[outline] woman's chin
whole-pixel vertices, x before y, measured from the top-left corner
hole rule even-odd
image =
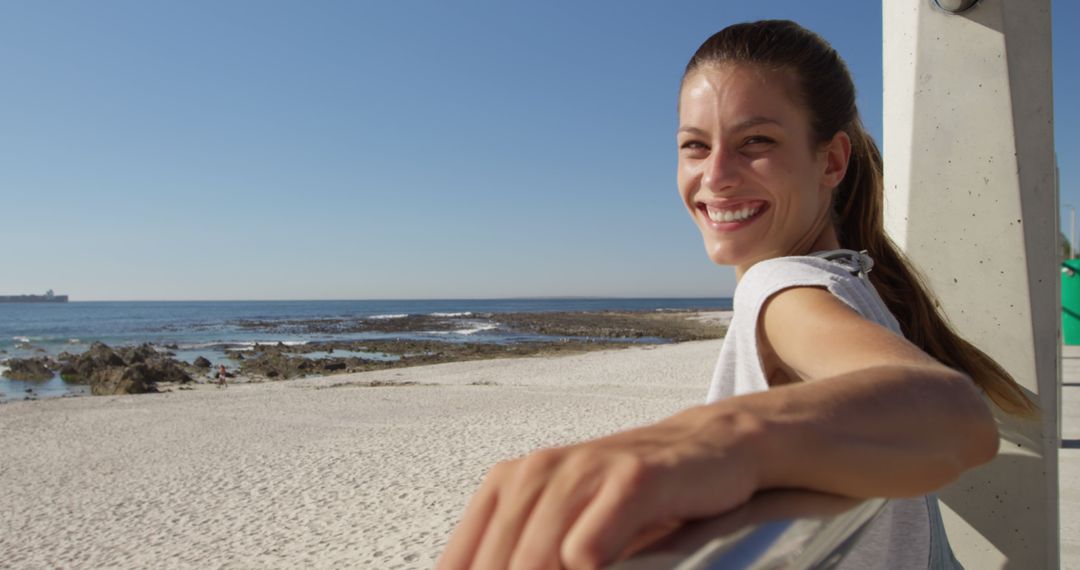
[[[735,248],[728,244],[706,243],[706,249],[707,255],[712,262],[721,266],[729,266],[736,269],[736,274],[740,275],[742,271],[760,261],[778,256],[783,254],[759,248],[752,250],[745,248]]]
[[[737,266],[746,257],[745,253],[741,254],[728,247],[719,247],[714,244],[706,244],[706,252],[710,260],[717,265],[726,266]]]

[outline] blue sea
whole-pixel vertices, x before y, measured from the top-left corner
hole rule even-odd
[[[555,299],[315,301],[134,302],[0,303],[0,372],[5,359],[82,352],[97,340],[112,346],[136,345],[145,342],[171,347],[177,358],[189,362],[202,355],[216,364],[235,365],[226,359],[224,350],[251,347],[258,343],[301,343],[380,338],[413,338],[457,342],[519,342],[546,338],[502,329],[490,313],[618,310],[623,311],[698,309],[731,310],[731,298],[563,298]],[[289,323],[312,320],[394,319],[409,315],[432,315],[455,320],[455,329],[401,333],[355,332],[349,333],[311,332],[302,327],[289,327]],[[19,382],[0,377],[0,401],[25,398],[26,394],[43,397],[84,393],[84,387],[70,386],[57,377],[45,382]]]

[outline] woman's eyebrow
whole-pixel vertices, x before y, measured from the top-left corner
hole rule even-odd
[[[732,131],[736,132],[744,130],[764,124],[773,124],[783,128],[783,124],[778,120],[763,116],[754,116],[735,125],[732,129]]]
[[[685,132],[700,136],[707,136],[708,134],[707,132],[699,128],[690,126],[680,126],[676,133]]]
[[[783,127],[784,125],[778,120],[763,116],[754,116],[738,123],[730,129],[733,132],[739,132],[757,126],[765,124],[771,124]],[[680,126],[677,133],[685,132],[701,136],[708,136],[707,132],[699,128],[691,126]]]

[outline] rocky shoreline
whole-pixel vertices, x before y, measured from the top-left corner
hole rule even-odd
[[[34,381],[50,380],[57,372],[66,383],[81,385],[90,385],[92,395],[134,394],[158,391],[158,384],[187,384],[195,381],[191,373],[194,366],[174,359],[172,353],[147,343],[134,347],[121,347],[113,348],[96,341],[87,351],[79,354],[62,353],[55,358],[44,356],[20,359],[11,359],[5,362],[4,377],[15,380]]]
[[[561,337],[599,338],[618,340],[653,338],[669,342],[678,342],[716,338],[718,333],[715,323],[700,320],[699,316],[719,313],[684,310],[659,310],[654,311],[534,312],[423,314],[388,315],[375,317],[274,320],[245,320],[231,323],[241,329],[264,333],[295,334],[416,333],[446,332],[471,327],[496,327],[520,332]]]
[[[509,343],[446,341],[409,338],[316,341],[303,344],[265,343],[246,350],[225,350],[226,357],[233,362],[228,374],[236,382],[260,382],[483,359],[573,354],[613,348],[721,338],[726,331],[724,313],[706,313],[695,311],[505,313],[474,315],[405,315],[381,319],[326,319],[260,322],[251,320],[240,325],[251,330],[326,335],[361,332],[398,333],[450,330],[469,324],[498,327],[545,339]],[[93,395],[149,393],[212,380],[211,362],[201,356],[189,363],[176,358],[175,346],[140,345],[132,347],[111,347],[97,341],[84,353],[7,359],[3,376],[14,380],[37,381],[52,379],[57,373],[67,383],[88,385]]]

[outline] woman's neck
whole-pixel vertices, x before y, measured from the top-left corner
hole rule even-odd
[[[737,282],[741,280],[743,274],[751,267],[758,262],[779,257],[799,256],[808,255],[815,252],[832,250],[841,248],[835,229],[830,223],[812,240],[806,240],[802,243],[794,244],[786,253],[766,256],[752,261],[744,265],[737,265],[735,268]],[[809,245],[803,244],[809,241]]]

